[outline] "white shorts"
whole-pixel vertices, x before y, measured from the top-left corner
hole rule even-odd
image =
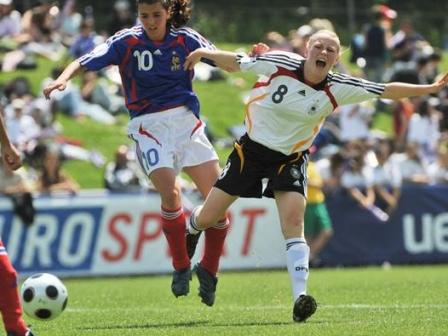
[[[179,107],[155,113],[143,115],[132,119],[129,123],[128,128],[128,135],[135,143],[136,156],[144,172],[148,176],[156,169],[164,167],[172,168],[178,173],[185,167],[194,166],[213,160],[218,160],[218,157],[212,145],[206,136],[204,130],[205,124],[200,120],[189,110],[185,107]]]

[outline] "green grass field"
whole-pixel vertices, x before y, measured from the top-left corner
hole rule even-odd
[[[288,275],[286,271],[266,271],[237,273],[227,272],[221,274],[215,306],[211,308],[201,304],[197,292],[198,283],[195,277],[191,283],[191,292],[188,297],[174,298],[169,290],[171,277],[163,276],[105,279],[70,279],[64,280],[69,292],[69,303],[66,311],[54,321],[42,322],[27,319],[39,336],[102,335],[281,335],[394,335],[429,335],[446,335],[448,323],[448,266],[415,266],[411,267],[393,267],[387,270],[378,267],[312,270],[309,283],[309,293],[315,296],[319,305],[316,314],[304,324],[292,323],[291,312],[292,307]]]

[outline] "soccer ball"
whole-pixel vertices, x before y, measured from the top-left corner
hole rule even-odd
[[[68,293],[66,288],[59,278],[51,274],[45,273],[41,273],[33,275],[27,279],[26,279],[21,288],[21,298],[23,309],[28,316],[36,319],[48,321],[53,319],[60,315],[64,310],[67,304],[68,297]]]

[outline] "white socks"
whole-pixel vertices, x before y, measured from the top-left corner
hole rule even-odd
[[[187,232],[194,235],[198,234],[203,231],[202,229],[198,228],[196,223],[196,219],[198,212],[202,209],[202,205],[201,205],[194,208],[191,213],[190,218],[187,224]],[[229,219],[226,217],[217,222],[214,228],[219,229],[227,229],[230,223],[229,224]]]
[[[291,279],[294,302],[300,295],[306,294],[307,282],[309,274],[309,259],[310,249],[306,242],[305,238],[294,238],[286,240],[286,248],[287,268]]]
[[[201,205],[194,208],[191,213],[190,218],[187,224],[187,229],[188,233],[195,235],[196,235],[203,231],[196,227],[196,216],[202,207],[202,205]]]

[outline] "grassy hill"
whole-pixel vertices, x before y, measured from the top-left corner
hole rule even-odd
[[[213,133],[220,137],[228,136],[226,131],[229,126],[242,123],[244,114],[244,106],[242,102],[242,95],[250,89],[255,79],[255,75],[240,73],[226,75],[225,80],[194,83],[194,88],[198,95],[202,106],[201,113],[207,119]],[[98,150],[110,161],[118,144],[129,143],[126,132],[127,122],[127,116],[119,116],[119,123],[114,126],[105,126],[89,120],[76,121],[59,113],[57,120],[62,124],[64,135],[70,138],[81,140],[85,148]],[[76,179],[83,188],[101,188],[103,184],[103,170],[86,162],[76,161],[65,162],[64,169]],[[1,73],[0,84],[4,83],[18,76],[23,76],[29,79],[34,93],[40,93],[42,79],[48,76],[55,64],[47,60],[38,59],[38,70],[22,70],[11,73]],[[386,115],[378,115],[375,125],[386,130],[390,129],[389,124],[390,117]],[[219,46],[226,50],[249,49],[247,45],[225,44]],[[229,149],[222,149],[218,147],[218,153],[222,161],[226,159]],[[448,71],[448,60],[446,56],[442,68]],[[348,53],[344,53],[344,58],[349,57]]]

